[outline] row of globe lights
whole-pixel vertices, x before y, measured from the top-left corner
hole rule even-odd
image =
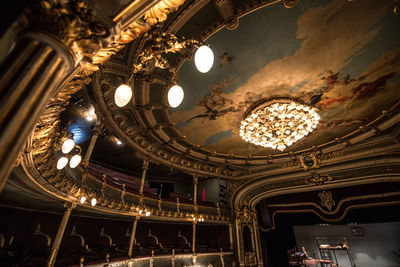
[[[315,108],[306,106],[293,102],[289,103],[275,103],[264,108],[254,112],[242,121],[239,134],[246,142],[250,142],[256,145],[273,148],[282,151],[286,148],[310,133],[317,127],[320,117]]]
[[[204,73],[208,72],[211,68],[213,64],[214,60],[214,55],[211,49],[208,46],[204,45],[198,48],[195,54],[194,61],[195,59],[195,65],[199,72]],[[123,107],[128,104],[131,99],[133,94],[130,85],[122,84],[116,89],[114,98],[115,102],[118,107]],[[179,106],[183,100],[184,96],[183,90],[181,86],[175,84],[169,89],[168,94],[168,102],[171,107],[175,108]],[[62,152],[67,155],[75,147],[75,143],[73,139],[68,139],[64,141],[62,148]],[[81,155],[73,155],[70,161],[70,167],[73,168],[77,167],[81,161]],[[60,157],[57,163],[57,169],[62,170],[68,163],[68,158],[64,156]],[[89,114],[86,118],[88,121],[92,121],[94,118],[93,114]],[[92,197],[91,204],[94,207],[97,203],[97,199]],[[86,196],[83,195],[80,200],[80,203],[83,204],[86,202]],[[152,212],[145,210],[145,216],[150,216]],[[141,209],[138,212],[140,216],[144,211]],[[117,144],[123,144],[118,139]],[[199,221],[204,221],[204,218],[199,218]],[[94,109],[93,111],[88,113],[94,113]]]
[[[91,206],[95,206],[97,204],[97,200],[94,196],[91,200]],[[87,198],[85,198],[87,197],[83,195],[80,200],[80,203],[83,204],[85,203]]]
[[[214,61],[214,55],[212,50],[206,45],[201,45],[196,51],[194,58],[195,65],[199,72],[206,73],[210,70],[213,65]],[[115,103],[119,107],[123,107],[127,105],[130,101],[132,97],[133,93],[132,94],[132,89],[129,85],[125,84],[121,84],[116,90],[114,96]],[[169,88],[168,95],[168,102],[171,108],[175,108],[179,106],[182,102],[184,97],[184,91],[180,85],[175,84]]]
[[[75,147],[75,142],[73,139],[69,138],[63,142],[61,150],[64,155],[58,159],[57,164],[57,169],[60,170],[62,169],[69,163],[70,168],[75,168],[80,164],[81,160],[81,155],[77,154],[73,155],[69,160],[69,154]]]

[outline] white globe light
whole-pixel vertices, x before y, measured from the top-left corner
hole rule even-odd
[[[114,97],[116,105],[119,107],[123,107],[128,104],[132,97],[132,91],[131,87],[125,84],[122,84],[116,89]]]
[[[77,167],[81,161],[81,156],[79,155],[75,155],[71,158],[70,163],[70,167],[73,168]]]
[[[202,73],[205,73],[209,71],[213,65],[214,60],[214,56],[213,52],[208,46],[204,45],[198,48],[195,54],[195,55],[194,59],[196,68]]]
[[[64,141],[62,147],[62,152],[65,154],[69,153],[74,147],[75,145],[75,143],[73,139],[68,139]]]
[[[86,197],[84,196],[82,196],[80,200],[80,204],[81,202],[82,204],[86,201]]]
[[[60,157],[58,161],[57,162],[57,169],[60,170],[64,168],[67,164],[68,162],[68,158],[64,157]]]
[[[96,198],[92,198],[91,202],[91,206],[95,206],[97,202]]]
[[[149,212],[148,210],[145,214],[145,216],[150,216],[151,214],[150,210]]]
[[[184,93],[182,87],[178,85],[175,85],[171,87],[168,92],[168,101],[169,105],[173,108],[175,108],[179,106],[183,100],[184,96]]]

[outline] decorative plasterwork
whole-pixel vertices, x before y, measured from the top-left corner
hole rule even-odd
[[[330,211],[332,210],[332,209],[335,205],[336,204],[334,200],[331,192],[329,191],[323,191],[319,193],[318,192],[318,196],[321,200],[320,203],[322,207],[324,207]]]
[[[111,99],[115,85],[110,84],[108,96],[103,92],[99,91],[102,83],[102,77],[97,77],[93,84],[96,97],[99,102],[103,102],[102,110],[106,115],[110,129],[123,139],[134,149],[160,163],[187,172],[196,173],[205,176],[236,180],[253,178],[265,176],[272,169],[277,169],[277,166],[287,168],[294,166],[300,166],[309,171],[327,163],[326,159],[330,160],[335,157],[340,157],[343,149],[358,144],[367,139],[375,136],[399,122],[400,118],[398,111],[400,103],[396,104],[388,110],[383,111],[379,117],[347,135],[304,150],[281,154],[249,157],[224,154],[208,150],[191,142],[176,130],[175,123],[169,118],[166,100],[166,93],[176,70],[183,64],[185,57],[178,55],[170,61],[171,68],[163,73],[149,71],[146,75],[134,83],[134,90],[139,90],[139,97],[133,101],[134,105],[118,112],[113,106]],[[202,1],[187,5],[172,21],[168,21],[169,25],[165,30],[175,32],[180,28],[176,25],[183,25],[188,19],[188,13],[192,15],[206,3]],[[259,8],[273,4],[279,1],[250,1],[234,10],[235,16],[241,17]],[[198,40],[203,41],[220,29],[225,25],[222,20],[213,23],[196,36]],[[137,56],[144,48],[144,40],[139,40],[131,49],[130,58],[132,58],[131,69],[137,60]],[[150,92],[154,86],[161,87],[160,102],[151,102]],[[311,154],[314,163],[310,166],[304,165],[306,156]],[[289,7],[297,3],[297,1],[283,1],[284,6]],[[126,118],[127,110],[134,115],[132,121]],[[221,4],[229,1],[215,1]],[[103,73],[110,72],[105,67]],[[113,114],[107,114],[108,110],[112,110]]]
[[[60,115],[67,105],[71,95],[79,90],[91,81],[89,74],[98,69],[98,65],[102,63],[119,50],[126,44],[148,29],[155,23],[166,19],[167,14],[176,9],[182,4],[184,0],[161,0],[142,16],[123,29],[116,28],[111,35],[107,28],[95,27],[108,35],[103,35],[94,31],[84,23],[92,23],[91,10],[81,1],[72,1],[56,2],[42,1],[38,9],[49,17],[37,19],[37,24],[42,26],[41,30],[47,30],[59,37],[75,54],[76,59],[82,62],[81,67],[76,69],[71,79],[64,82],[60,87],[60,91],[50,102],[41,116],[18,161],[30,179],[43,191],[64,201],[78,203],[82,190],[81,183],[69,176],[63,171],[56,170],[56,161],[53,153],[56,147],[60,147],[59,141],[67,134],[60,127]],[[89,175],[85,182],[90,184],[88,193],[92,196],[96,196],[98,200],[98,206],[89,208],[106,212],[132,216],[137,215],[137,205],[139,197],[133,194],[125,192],[107,185]],[[164,202],[162,210],[156,209],[159,205],[157,200],[145,198],[144,203],[151,209],[154,219],[161,219],[181,221],[191,221],[190,215],[194,209],[193,205],[182,205],[180,214],[176,213],[174,203]],[[208,208],[199,207],[199,213],[211,222],[224,221],[229,221],[228,212],[221,216],[216,208]],[[35,21],[33,14],[26,14],[29,18]],[[124,71],[118,67],[117,72]],[[106,36],[108,38],[104,40],[100,39]]]
[[[274,175],[270,175],[268,179],[260,178],[251,180],[238,185],[235,191],[232,195],[231,202],[232,207],[240,207],[243,203],[247,203],[251,209],[260,201],[268,197],[276,195],[315,190],[340,187],[348,185],[352,185],[363,184],[381,181],[397,181],[400,177],[399,158],[392,154],[399,151],[400,146],[396,145],[390,145],[386,147],[386,152],[383,152],[378,155],[376,149],[370,149],[364,148],[366,153],[369,151],[368,157],[365,153],[362,158],[345,159],[339,164],[320,167],[317,173],[309,173],[299,170],[289,173],[277,173]],[[379,144],[373,144],[373,146],[379,146]]]

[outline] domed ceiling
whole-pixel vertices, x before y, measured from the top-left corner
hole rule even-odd
[[[164,31],[205,42],[214,50],[215,62],[211,70],[204,74],[197,71],[190,51],[167,55],[169,68],[165,69],[151,67],[139,76],[131,77],[131,71],[138,62],[140,53],[150,44],[144,35],[115,56],[93,78],[92,87],[97,110],[103,114],[106,126],[115,136],[141,156],[170,168],[193,174],[230,179],[234,177],[243,177],[254,171],[265,171],[266,165],[274,162],[290,162],[298,154],[317,149],[322,153],[334,150],[328,148],[341,143],[356,143],[364,139],[350,140],[369,130],[382,131],[393,125],[389,123],[384,127],[378,128],[399,106],[400,64],[400,37],[397,33],[400,17],[393,13],[395,3],[390,0],[349,1],[337,0],[302,0],[290,8],[283,7],[298,2],[285,0],[284,4],[274,1],[188,1],[162,25]],[[239,135],[240,123],[249,109],[261,101],[274,97],[287,97],[298,100],[317,109],[321,118],[318,127],[311,133],[283,151],[260,147],[244,142]],[[114,91],[120,84],[130,82],[133,89],[133,98],[127,106],[120,108],[114,104]],[[182,104],[177,108],[170,108],[167,103],[167,91],[175,81],[182,86],[185,94]]]
[[[400,24],[400,18],[392,13],[391,1],[357,1],[350,3],[342,0],[322,1],[301,0],[294,8],[286,9],[277,4],[260,9],[240,19],[237,29],[230,31],[225,28],[217,32],[206,41],[214,51],[216,60],[211,71],[205,74],[198,73],[192,61],[186,61],[178,72],[180,83],[185,90],[185,98],[181,106],[176,109],[170,109],[170,115],[180,133],[186,136],[188,140],[210,151],[244,156],[282,153],[279,151],[247,143],[239,136],[240,123],[245,113],[255,102],[272,97],[289,97],[301,100],[305,103],[318,109],[321,119],[317,129],[284,151],[294,151],[325,143],[349,133],[377,118],[384,109],[388,109],[400,99],[399,89],[400,81],[400,36],[397,32]]]

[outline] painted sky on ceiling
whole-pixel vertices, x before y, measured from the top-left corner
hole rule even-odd
[[[185,62],[178,72],[180,83],[185,91],[185,99],[179,108],[170,110],[171,119],[177,123],[178,130],[192,142],[213,151],[239,155],[262,155],[278,153],[271,149],[258,147],[244,142],[238,135],[240,123],[246,110],[257,100],[278,96],[288,96],[298,98],[319,110],[321,121],[317,129],[308,136],[294,144],[289,150],[296,150],[323,143],[344,135],[379,116],[381,111],[388,108],[400,99],[399,87],[400,83],[400,36],[398,32],[400,17],[392,14],[393,2],[388,0],[375,0],[348,2],[341,0],[300,0],[298,5],[290,9],[283,8],[281,4],[271,5],[256,11],[241,19],[238,27],[235,31],[221,30],[207,40],[214,52],[216,60],[211,71],[205,74],[197,72],[192,61]]]

